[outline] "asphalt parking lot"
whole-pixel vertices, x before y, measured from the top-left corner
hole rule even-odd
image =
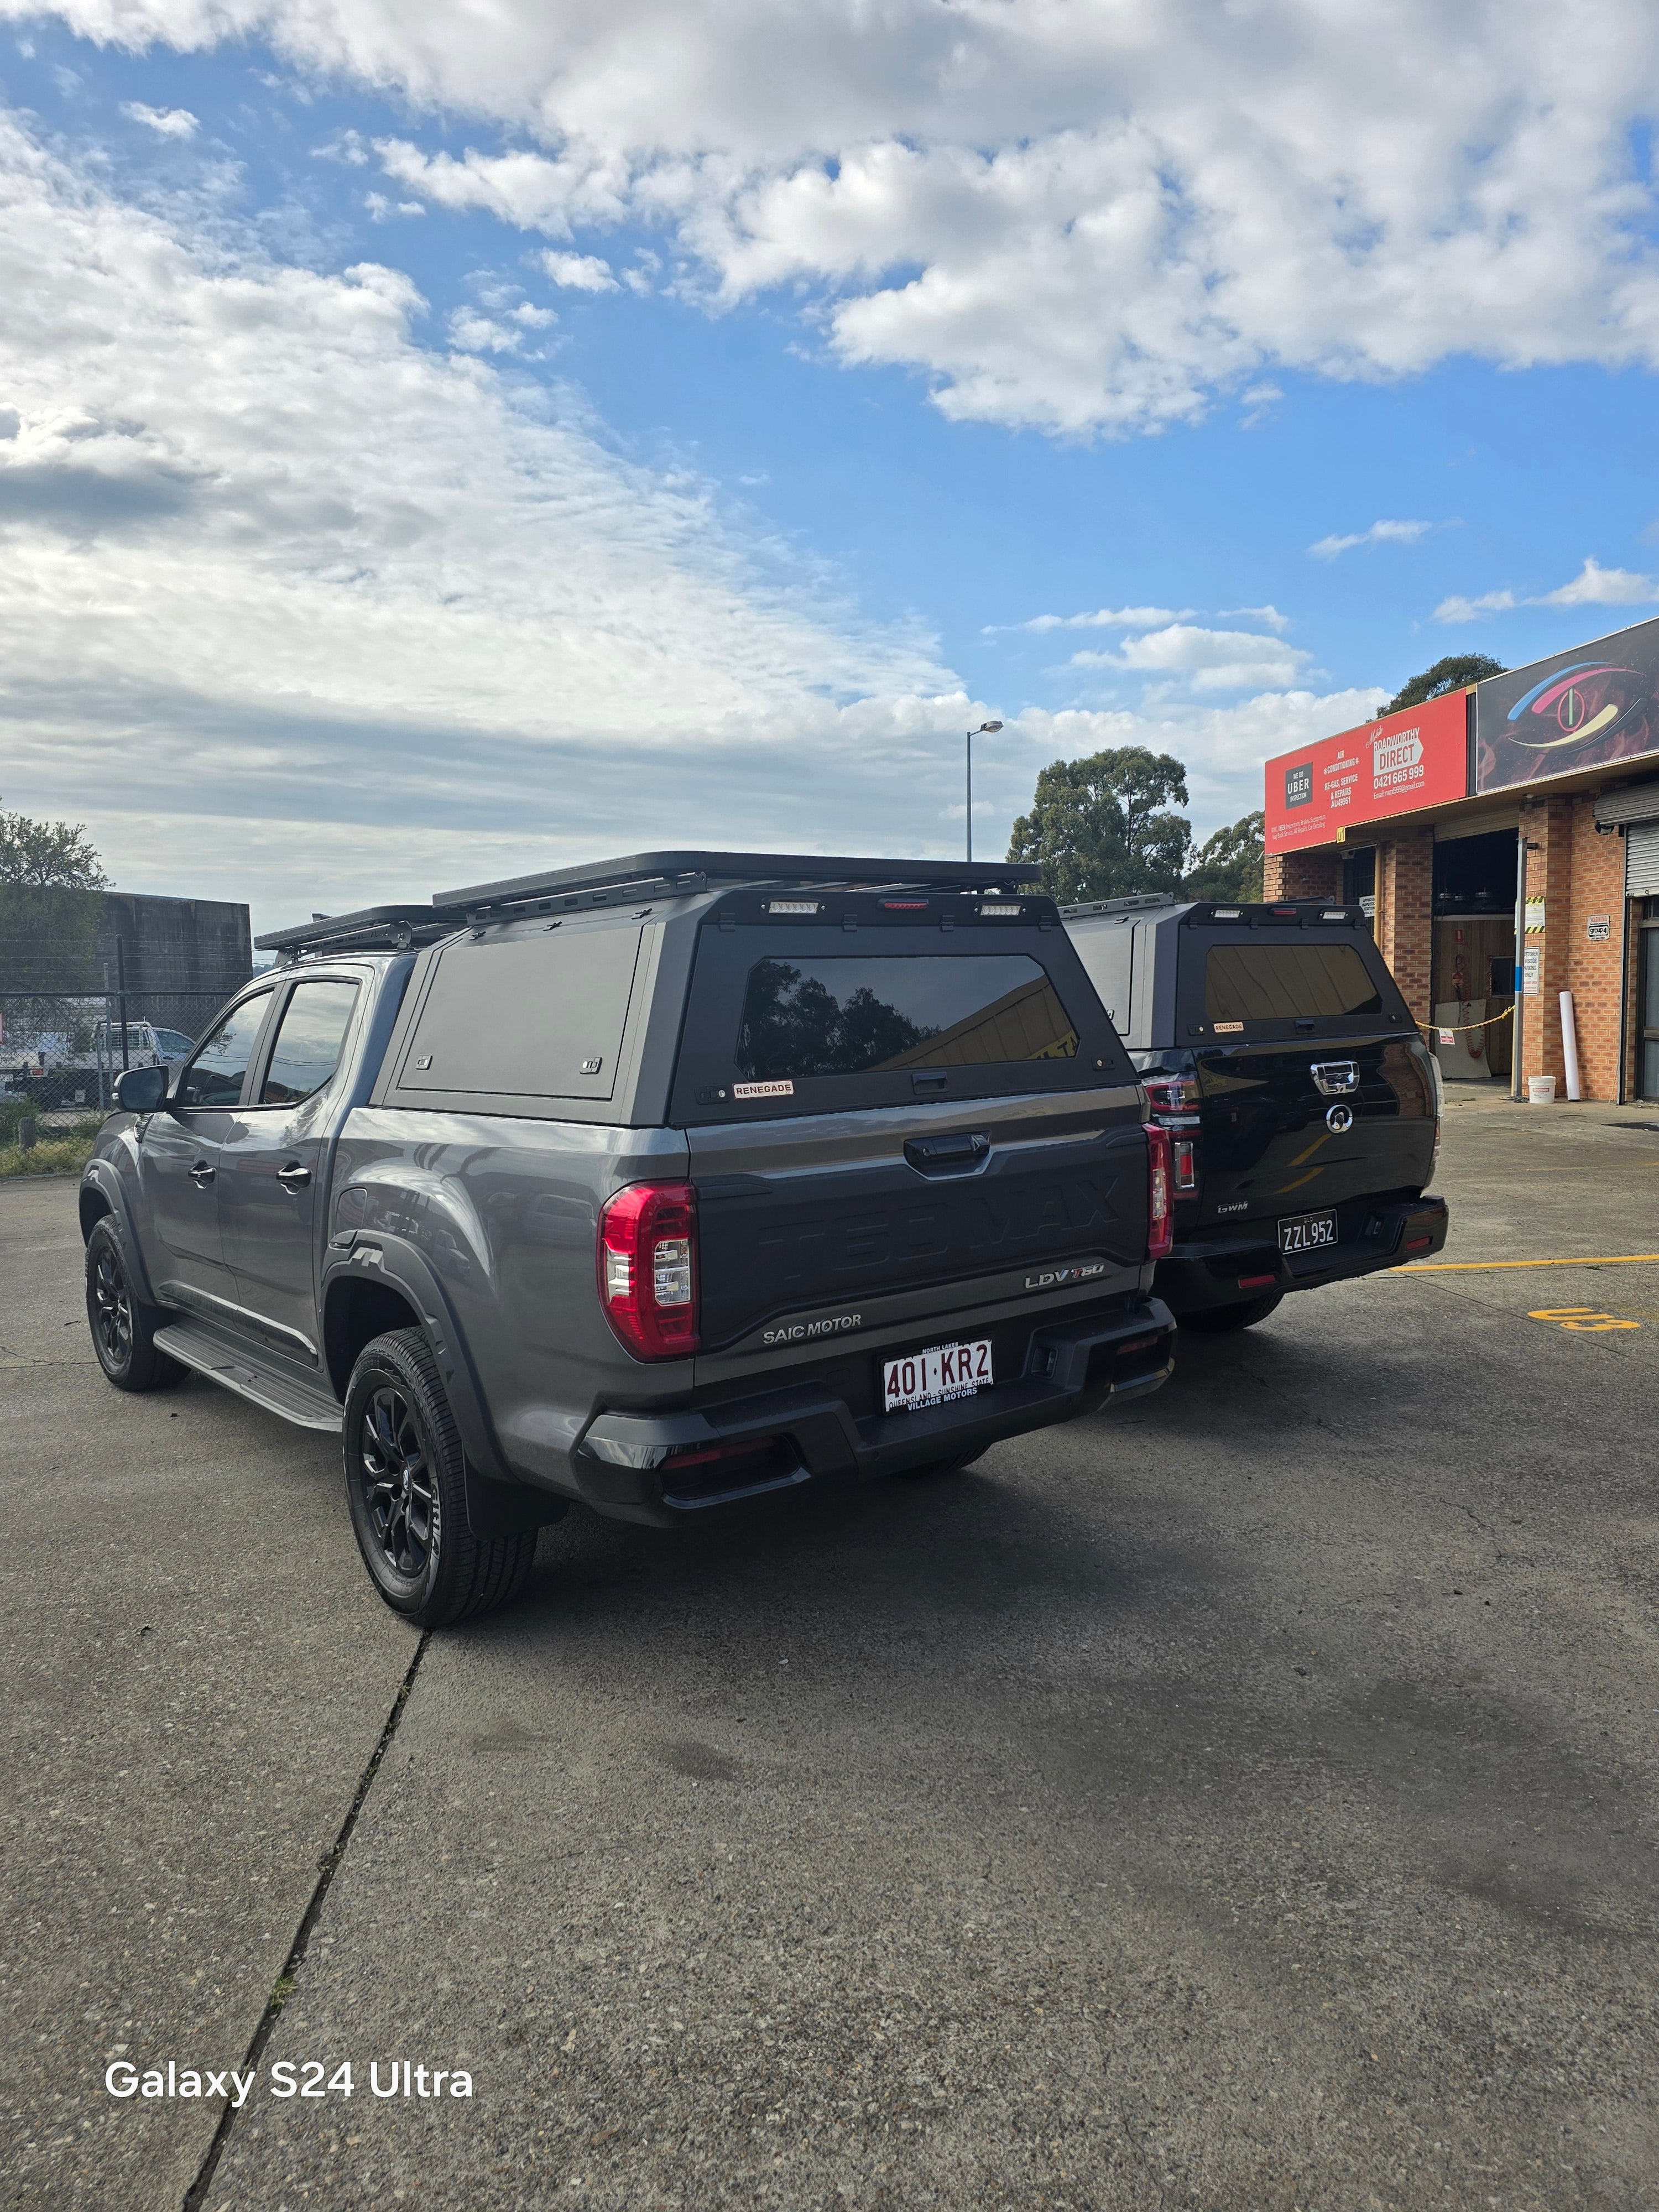
[[[1659,1263],[1480,1269],[1468,1263],[1659,1253],[1659,1137],[1637,1112],[1455,1104],[1437,1182],[1454,1206],[1445,1267],[1298,1297],[1243,1339],[1186,1341],[1174,1382],[1144,1406],[999,1448],[967,1474],[777,1501],[672,1537],[573,1515],[544,1535],[530,1595],[507,1614],[420,1643],[370,1594],[339,1496],[338,1451],[203,1384],[124,1400],[102,1382],[82,1316],[73,1182],[0,1184],[0,1460],[13,1579],[0,1630],[8,1684],[3,2203],[179,2208],[214,2142],[217,2102],[108,2096],[105,2068],[240,2069],[319,1886],[326,1891],[203,2199],[208,2207],[800,2207],[1634,2208],[1659,2204],[1655,1405]],[[352,2066],[355,2094],[277,2099],[273,2065]],[[373,2094],[401,2062],[471,2077],[472,2097]],[[338,1856],[335,1846],[377,1744],[385,1753]]]

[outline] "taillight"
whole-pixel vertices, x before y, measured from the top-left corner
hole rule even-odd
[[[613,1194],[601,1212],[597,1247],[599,1296],[607,1319],[621,1342],[636,1358],[659,1359],[688,1356],[699,1349],[696,1208],[695,1187],[684,1182],[629,1185]]]
[[[1176,1193],[1189,1193],[1196,1189],[1195,1151],[1194,1142],[1190,1137],[1173,1139],[1174,1181]]]
[[[1148,1200],[1147,1260],[1158,1260],[1168,1256],[1171,1251],[1174,1236],[1171,1140],[1167,1132],[1152,1123],[1144,1125],[1147,1145]]]

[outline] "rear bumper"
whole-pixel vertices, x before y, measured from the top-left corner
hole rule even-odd
[[[1352,1200],[1337,1206],[1339,1244],[1316,1251],[1285,1256],[1277,1250],[1275,1222],[1257,1222],[1178,1238],[1170,1258],[1158,1263],[1154,1288],[1177,1315],[1236,1304],[1277,1291],[1282,1293],[1316,1287],[1430,1257],[1443,1247],[1449,1225],[1445,1200],[1426,1194],[1412,1200]]]
[[[853,1482],[890,1474],[940,1458],[970,1455],[992,1443],[1156,1390],[1172,1371],[1175,1320],[1160,1298],[1139,1297],[1103,1316],[1069,1311],[1061,1321],[1033,1328],[1022,1374],[970,1398],[903,1413],[857,1415],[842,1397],[807,1379],[789,1388],[666,1413],[600,1413],[588,1424],[570,1458],[583,1500],[608,1516],[658,1526],[679,1525],[699,1512],[817,1479]]]

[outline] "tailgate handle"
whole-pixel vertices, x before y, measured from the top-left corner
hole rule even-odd
[[[1324,1096],[1338,1096],[1354,1092],[1360,1086],[1358,1063],[1351,1060],[1312,1064],[1310,1073],[1316,1089]]]
[[[988,1157],[992,1144],[988,1133],[963,1133],[907,1139],[903,1148],[908,1164],[923,1174],[940,1175],[970,1172]]]

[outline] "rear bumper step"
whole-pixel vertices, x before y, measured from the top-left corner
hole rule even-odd
[[[1158,1389],[1173,1369],[1175,1322],[1164,1302],[1152,1297],[1107,1316],[1073,1316],[1033,1331],[1023,1374],[967,1399],[905,1413],[856,1416],[843,1400],[811,1383],[672,1413],[600,1413],[589,1425],[571,1458],[581,1496],[596,1510],[617,1517],[668,1527],[708,1506],[734,1503],[817,1478],[866,1480],[957,1455],[969,1456],[991,1443]]]
[[[1274,1220],[1178,1237],[1170,1257],[1158,1264],[1154,1287],[1177,1315],[1219,1307],[1276,1290],[1282,1294],[1325,1285],[1428,1258],[1444,1246],[1449,1223],[1445,1200],[1426,1194],[1414,1200],[1345,1200],[1338,1206],[1340,1243],[1288,1256],[1277,1251]]]

